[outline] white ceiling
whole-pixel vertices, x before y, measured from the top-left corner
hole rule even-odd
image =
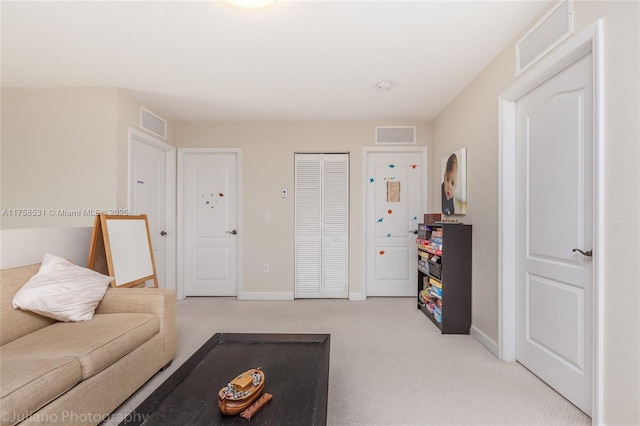
[[[1,1],[1,79],[3,87],[123,87],[163,117],[182,121],[397,120],[431,120],[516,36],[549,5],[545,1],[281,1],[263,9],[241,9],[220,1],[106,1],[34,1]],[[377,81],[390,80],[394,87],[384,92],[376,89]]]

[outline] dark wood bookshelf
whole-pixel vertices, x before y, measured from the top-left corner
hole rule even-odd
[[[442,322],[437,321],[435,315],[431,313],[425,304],[421,303],[419,295],[423,289],[424,277],[429,277],[433,275],[418,269],[418,281],[417,285],[418,297],[418,308],[440,329],[443,334],[469,334],[471,323],[471,278],[472,256],[472,225],[444,223],[426,224],[427,234],[425,239],[430,239],[432,230],[442,229],[442,252],[440,256],[441,277],[434,277],[442,283],[441,310]]]

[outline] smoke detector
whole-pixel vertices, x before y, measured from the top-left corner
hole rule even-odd
[[[391,89],[392,85],[393,84],[389,81],[381,81],[376,84],[376,88],[381,91],[387,91]]]

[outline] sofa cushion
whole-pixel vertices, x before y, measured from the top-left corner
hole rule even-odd
[[[2,424],[15,424],[70,389],[81,380],[81,370],[79,361],[72,357],[50,358],[35,358],[5,359],[2,353],[0,357],[0,413],[2,413]]]
[[[50,325],[56,322],[54,319],[44,317],[29,311],[18,310],[12,309],[12,300],[17,291],[34,275],[38,272],[40,265],[36,264],[27,266],[1,270],[0,273],[0,345],[3,345],[27,334]]]
[[[9,359],[16,358],[75,357],[79,360],[82,372],[82,380],[89,378],[115,362],[135,349],[158,333],[160,328],[158,316],[149,314],[125,313],[115,313],[111,314],[96,314],[91,321],[67,323],[56,323],[15,340],[2,347],[2,357]]]
[[[67,260],[49,253],[45,253],[42,263],[37,274],[30,278],[15,295],[12,302],[12,307],[30,311],[61,321],[84,321],[92,319],[96,307],[103,297],[112,278],[89,269],[73,264]]]

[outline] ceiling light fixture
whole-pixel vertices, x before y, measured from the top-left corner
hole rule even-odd
[[[224,0],[229,3],[240,7],[249,8],[257,8],[266,6],[276,2],[276,0]]]
[[[391,89],[392,85],[393,84],[389,81],[381,81],[376,84],[377,89],[381,91],[387,91]]]

